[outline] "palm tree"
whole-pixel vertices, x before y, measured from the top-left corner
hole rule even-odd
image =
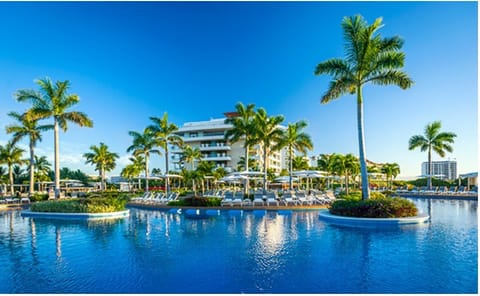
[[[255,137],[254,139],[255,131],[254,119],[255,115],[255,104],[249,104],[245,106],[240,102],[235,105],[235,108],[238,116],[227,118],[225,121],[226,124],[230,124],[234,127],[231,129],[226,131],[225,135],[225,139],[233,143],[240,141],[242,139],[244,139],[244,159],[248,160],[244,165],[245,171],[249,171],[249,147],[255,143]],[[249,184],[248,179],[245,179],[244,193],[248,195],[248,186]]]
[[[8,169],[9,180],[10,186],[10,194],[12,195],[14,194],[14,190],[13,183],[14,185],[13,172],[13,166],[17,164],[22,164],[26,161],[22,159],[24,150],[18,147],[11,141],[8,141],[4,146],[0,145],[0,162],[7,165]]]
[[[195,171],[195,162],[196,160],[200,160],[202,157],[202,155],[199,148],[197,147],[193,147],[189,145],[188,145],[183,148],[183,153],[182,157],[184,161],[189,162],[191,166],[191,171]],[[192,178],[192,188],[194,192],[194,195],[196,195],[195,178]]]
[[[86,160],[85,164],[90,164],[95,165],[95,170],[99,171],[101,179],[101,191],[105,191],[105,172],[111,171],[115,168],[116,164],[115,160],[119,158],[119,154],[108,151],[108,146],[101,142],[99,146],[93,145],[89,147],[92,152],[83,153],[83,156]]]
[[[398,164],[396,163],[385,163],[382,167],[381,169],[383,174],[385,174],[387,179],[387,183],[388,183],[390,179],[390,189],[392,188],[393,184],[393,180],[400,172],[400,168]]]
[[[201,178],[202,186],[202,196],[204,193],[204,188],[205,188],[204,184],[204,180],[206,176],[211,176],[213,175],[213,171],[215,167],[215,165],[213,162],[209,161],[200,161],[196,170],[199,174]]]
[[[278,144],[278,148],[287,147],[288,151],[289,165],[289,172],[290,176],[289,181],[289,189],[292,190],[293,188],[292,174],[293,170],[294,158],[294,151],[301,152],[306,155],[307,150],[313,149],[313,144],[311,139],[309,135],[302,131],[307,125],[306,121],[302,120],[293,124],[289,123],[287,129],[282,132],[281,138]],[[308,167],[308,161],[307,163],[307,169]]]
[[[148,187],[148,180],[149,176],[148,161],[151,154],[155,154],[160,155],[160,151],[154,148],[159,145],[157,141],[152,130],[148,128],[145,128],[142,134],[135,131],[129,131],[129,135],[133,137],[133,144],[127,148],[127,152],[133,152],[134,157],[143,156],[144,158],[145,177],[146,183],[146,191],[148,192],[149,188]]]
[[[334,171],[335,170],[339,175],[343,175],[345,179],[345,184],[346,194],[349,195],[349,177],[355,174],[358,170],[359,163],[357,158],[352,154],[343,155],[341,154],[333,154],[332,158]]]
[[[139,155],[138,156],[134,156],[129,158],[129,159],[132,163],[129,164],[124,167],[121,172],[121,176],[124,178],[129,180],[129,188],[131,191],[130,185],[131,179],[139,176],[145,166],[145,159],[143,156]],[[138,181],[138,188],[141,189],[141,183],[139,178]]]
[[[258,170],[258,161],[252,157],[249,158],[247,167],[246,165],[245,167],[245,158],[246,157],[242,156],[239,159],[238,163],[237,161],[237,170],[240,171],[242,170],[247,171],[246,168],[252,168],[253,172],[254,171]]]
[[[304,156],[295,156],[292,160],[292,170],[305,170],[309,169],[309,164],[307,160]],[[290,173],[289,174],[290,176]]]
[[[12,143],[15,143],[21,140],[22,138],[27,137],[29,138],[30,160],[29,172],[30,172],[29,192],[29,196],[32,196],[34,191],[34,172],[35,160],[34,149],[38,141],[42,140],[41,136],[41,132],[53,129],[53,125],[37,125],[38,121],[28,118],[29,117],[26,113],[21,115],[15,112],[11,112],[7,114],[18,122],[18,124],[13,124],[6,127],[6,133],[13,133]]]
[[[405,54],[400,51],[404,41],[399,37],[382,38],[378,32],[382,25],[382,18],[377,18],[372,25],[368,25],[362,16],[344,17],[342,26],[346,43],[345,47],[346,59],[335,58],[325,61],[317,65],[315,72],[316,75],[326,74],[334,76],[328,89],[321,99],[321,103],[324,104],[336,99],[345,94],[356,94],[357,108],[357,120],[360,162],[362,182],[362,199],[369,199],[369,186],[366,161],[363,110],[363,100],[362,89],[365,84],[370,83],[378,85],[396,85],[403,89],[409,88],[413,82],[402,69],[404,65]]]
[[[68,122],[74,123],[82,127],[92,127],[93,123],[85,113],[76,111],[67,111],[73,106],[79,102],[80,98],[75,94],[67,94],[70,85],[69,81],[58,81],[54,83],[48,78],[36,80],[36,83],[40,86],[40,91],[28,90],[20,90],[15,93],[16,100],[20,102],[29,101],[32,103],[32,107],[28,113],[28,119],[31,120],[43,119],[53,117],[54,121],[53,125],[54,133],[54,157],[55,179],[55,195],[57,199],[60,194],[60,176],[59,153],[59,128],[66,132],[68,128]]]
[[[445,151],[452,152],[454,148],[449,144],[453,144],[456,134],[451,132],[441,132],[441,121],[434,121],[433,123],[429,124],[425,127],[424,135],[415,135],[410,138],[409,143],[409,151],[419,147],[422,152],[428,151],[428,189],[431,190],[432,184],[432,163],[431,158],[432,150],[442,157],[446,156],[445,155]]]
[[[183,146],[183,141],[181,137],[174,133],[179,129],[176,125],[168,122],[168,115],[166,111],[162,118],[150,117],[154,124],[147,127],[152,130],[156,139],[160,146],[164,149],[165,153],[165,174],[168,174],[169,172],[168,145]],[[168,195],[169,189],[169,179],[167,176],[165,179],[166,185],[165,190]]]
[[[261,146],[263,150],[263,170],[264,174],[263,181],[263,191],[266,195],[267,187],[267,170],[268,156],[272,149],[276,149],[281,140],[282,135],[283,133],[279,126],[283,121],[284,117],[280,115],[274,116],[268,116],[264,108],[260,108],[255,115],[254,119],[255,131],[254,138]]]
[[[18,165],[14,165],[13,167],[13,171],[14,183],[17,184],[21,184],[22,182],[23,176],[24,178],[25,171],[23,168]]]
[[[34,158],[34,171],[35,179],[38,181],[52,181],[49,177],[49,173],[51,170],[51,163],[49,162],[48,161],[46,156],[40,156],[35,155]],[[41,185],[39,183],[38,190],[42,191],[43,189]],[[29,174],[30,172],[30,168],[31,167],[27,168]]]
[[[319,169],[326,172],[329,176],[327,176],[327,188],[329,188],[330,178],[334,173],[334,170],[333,165],[334,167],[333,158],[334,154],[319,154],[320,158],[317,159],[317,165]]]

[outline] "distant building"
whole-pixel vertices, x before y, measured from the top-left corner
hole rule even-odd
[[[443,180],[453,180],[457,178],[457,162],[455,161],[448,160],[446,161],[432,161],[432,173],[433,177]],[[421,171],[424,176],[428,175],[428,162],[423,162],[421,166]]]
[[[226,118],[219,119],[211,119],[207,121],[188,122],[178,129],[177,134],[182,137],[184,144],[199,148],[202,154],[201,160],[214,162],[216,168],[220,167],[224,168],[228,172],[235,171],[240,158],[244,156],[244,140],[233,143],[225,140],[225,131],[232,129],[232,125],[224,123]],[[267,167],[279,172],[284,168],[287,168],[286,157],[286,148],[279,151],[271,152],[268,158],[268,162]],[[183,150],[178,147],[171,147],[172,154],[171,158],[175,170],[179,170],[183,167],[190,170],[191,166],[190,163],[185,163],[182,159]],[[260,144],[250,148],[250,157],[257,160],[261,169],[263,166],[263,150]],[[225,113],[226,117],[236,116],[235,112]],[[281,129],[286,127],[279,126]]]

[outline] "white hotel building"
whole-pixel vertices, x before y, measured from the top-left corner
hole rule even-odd
[[[203,156],[201,160],[213,162],[216,167],[223,167],[229,172],[235,171],[240,158],[244,156],[244,140],[233,143],[225,140],[225,132],[233,127],[232,125],[224,123],[226,118],[219,119],[211,119],[207,121],[188,122],[178,129],[177,134],[182,137],[185,145],[193,146],[192,148],[198,147]],[[278,173],[284,168],[288,168],[288,156],[285,148],[280,151],[271,152],[268,161],[267,167],[273,169]],[[180,170],[183,166],[188,169],[191,169],[190,164],[182,162],[182,149],[178,147],[172,147],[172,162],[175,170]],[[260,168],[263,168],[263,159],[262,148],[259,144],[251,148],[255,153],[250,152],[249,157],[256,159],[258,161]],[[225,113],[225,116],[232,116],[236,113]],[[286,128],[281,125],[280,128]]]

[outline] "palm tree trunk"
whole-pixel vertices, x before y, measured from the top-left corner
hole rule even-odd
[[[293,170],[293,157],[292,148],[290,145],[289,150],[289,190],[292,190],[293,188],[293,182],[292,178]]]
[[[170,189],[169,186],[169,178],[166,176],[169,172],[168,152],[168,142],[165,142],[165,168],[166,166],[165,173],[165,192],[167,196],[168,194]]]
[[[56,118],[54,118],[54,160],[55,180],[55,198],[60,198],[60,177],[59,158],[59,126],[58,122]]]
[[[369,199],[369,186],[367,168],[366,162],[365,141],[363,123],[364,122],[363,117],[363,107],[362,90],[361,86],[357,86],[357,123],[358,129],[359,151],[359,156],[361,172],[362,186],[362,199]]]
[[[146,187],[145,189],[147,193],[149,190],[149,188],[148,184],[149,184],[148,180],[149,176],[148,161],[148,156],[149,155],[145,154],[145,173]]]
[[[345,181],[346,195],[350,194],[349,193],[348,177],[349,177],[348,173],[345,173]]]
[[[264,150],[264,168],[263,185],[263,194],[266,194],[267,190],[267,150],[265,146],[265,144],[263,148]]]
[[[430,190],[432,189],[432,169],[431,152],[431,146],[430,144],[428,151],[428,181],[427,185],[429,191]]]
[[[106,184],[105,183],[105,171],[103,167],[102,167],[100,172],[101,176],[101,190],[102,192],[105,191]]]
[[[34,148],[33,141],[30,141],[30,173],[29,192],[29,197],[33,196],[34,190]]]
[[[14,189],[13,184],[14,183],[13,176],[12,166],[10,164],[8,167],[9,178],[10,186],[10,193],[13,198],[14,193]]]
[[[196,196],[196,190],[195,181],[195,177],[193,174],[192,183],[192,189],[194,192],[194,196]],[[194,171],[194,160],[192,160],[191,164],[192,170],[192,174]]]
[[[245,171],[248,172],[249,170],[248,158],[249,156],[249,147],[246,143],[245,145]],[[248,193],[249,179],[247,178],[243,181],[245,182],[244,189],[244,194],[247,195],[248,195]]]

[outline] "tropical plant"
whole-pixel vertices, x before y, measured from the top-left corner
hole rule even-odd
[[[359,166],[358,159],[352,154],[343,155],[341,154],[333,154],[333,168],[335,172],[339,175],[343,175],[345,179],[345,188],[347,196],[349,193],[349,177],[354,174],[359,170]]]
[[[214,175],[215,180],[219,180],[227,175],[228,173],[225,168],[221,167],[217,167],[213,172],[213,177]]]
[[[386,163],[382,166],[381,170],[383,174],[385,174],[387,181],[387,183],[390,182],[390,189],[392,189],[393,181],[393,180],[400,172],[400,168],[398,164],[396,163]]]
[[[246,168],[251,168],[251,170],[256,171],[260,170],[259,169],[258,166],[259,166],[258,162],[255,158],[251,157],[249,158],[247,167],[245,164],[245,158],[246,157],[242,156],[239,159],[238,163],[237,161],[237,171],[247,171]]]
[[[321,103],[324,104],[336,99],[345,94],[356,94],[357,108],[357,119],[359,150],[359,158],[361,170],[362,188],[362,199],[369,199],[369,186],[366,159],[364,129],[363,100],[362,89],[365,84],[370,83],[377,85],[396,85],[403,89],[409,88],[413,82],[402,69],[404,65],[405,54],[400,51],[404,41],[399,37],[382,38],[378,32],[382,25],[382,18],[377,18],[372,25],[368,25],[362,16],[345,17],[342,22],[342,26],[344,33],[346,59],[334,58],[318,64],[315,71],[316,75],[326,74],[334,77],[326,93],[322,96]]]
[[[47,177],[51,169],[51,163],[48,161],[46,156],[40,156],[35,155],[34,158],[34,166],[35,178],[40,181],[46,181],[51,180]]]
[[[264,108],[260,108],[255,115],[254,120],[255,130],[254,139],[261,145],[263,152],[263,170],[264,174],[263,181],[263,191],[266,195],[267,187],[267,171],[268,157],[271,151],[271,150],[278,149],[278,144],[281,140],[283,133],[279,126],[283,122],[284,118],[282,115],[272,116],[268,116]]]
[[[328,174],[327,179],[327,188],[331,187],[330,186],[330,179],[331,177],[334,173],[334,165],[333,158],[334,154],[320,154],[318,159],[317,160],[317,167]]]
[[[91,152],[84,153],[83,156],[86,160],[85,164],[91,164],[95,166],[95,168],[99,173],[101,180],[101,191],[104,191],[106,187],[105,184],[105,173],[114,169],[116,165],[116,160],[120,156],[116,153],[110,152],[107,145],[102,142],[98,146],[94,145],[90,146]]]
[[[14,179],[14,183],[17,184],[21,184],[24,179],[25,174],[25,170],[21,167],[18,165],[14,165],[13,167],[13,171],[12,171]]]
[[[15,112],[11,112],[7,114],[18,122],[16,124],[12,124],[6,127],[6,132],[13,134],[12,142],[15,143],[19,141],[23,138],[29,138],[30,161],[29,166],[30,179],[29,184],[29,196],[32,196],[34,192],[34,187],[35,177],[34,172],[35,160],[34,149],[37,143],[42,140],[41,136],[41,132],[53,129],[53,125],[38,125],[38,120],[31,119],[27,114],[20,114]]]
[[[168,173],[169,171],[168,146],[173,145],[181,147],[183,145],[183,141],[181,137],[174,133],[179,129],[176,125],[168,122],[168,115],[166,111],[162,118],[150,117],[150,119],[154,124],[148,127],[153,133],[156,139],[157,143],[164,149],[165,155],[165,172]],[[169,189],[169,179],[167,176],[165,179],[165,190],[168,195]]]
[[[18,147],[12,141],[8,141],[4,146],[0,145],[0,163],[7,165],[8,171],[9,180],[10,188],[10,194],[13,195],[14,193],[14,189],[13,166],[17,164],[21,165],[25,163],[25,160],[21,157],[23,157],[24,150]]]
[[[303,156],[295,156],[292,160],[292,170],[308,170],[309,168],[309,164],[307,159]]]
[[[182,159],[187,162],[190,163],[191,171],[195,171],[195,162],[196,160],[200,160],[202,157],[202,155],[199,148],[197,147],[193,147],[189,145],[186,145],[183,149]],[[192,178],[190,178],[192,181],[192,191],[193,189],[195,196],[196,192],[195,179],[192,174]]]
[[[244,104],[240,102],[235,105],[237,116],[230,117],[225,120],[225,123],[233,125],[232,129],[226,131],[225,135],[225,139],[233,143],[238,142],[242,139],[244,140],[244,160],[243,167],[245,168],[245,172],[249,170],[250,161],[249,154],[249,150],[250,146],[256,144],[255,132],[256,126],[254,123],[255,111],[254,112],[255,106],[254,104],[242,105]],[[247,194],[248,192],[248,179],[245,179],[244,193]]]
[[[147,128],[141,133],[134,131],[130,131],[129,135],[133,137],[133,144],[127,148],[127,152],[133,152],[134,157],[143,156],[144,158],[145,177],[146,185],[146,191],[148,192],[149,188],[148,185],[149,171],[148,164],[149,158],[151,154],[156,154],[160,155],[160,151],[154,147],[159,146],[156,139],[152,130]]]
[[[205,189],[204,183],[205,177],[209,176],[213,176],[213,170],[215,169],[215,165],[213,162],[209,161],[203,161],[203,160],[199,162],[197,169],[196,169],[200,176],[201,176],[202,188],[202,195],[204,192],[204,187]]]
[[[289,189],[292,190],[293,188],[293,175],[292,175],[294,164],[294,152],[300,152],[306,154],[307,150],[313,149],[313,144],[310,136],[302,131],[307,125],[306,121],[302,120],[295,123],[289,123],[286,130],[282,131],[282,134],[280,140],[277,144],[279,149],[285,147],[287,148],[288,153],[290,178],[289,179]],[[309,162],[305,161],[307,169],[308,167],[308,163]],[[300,156],[301,160],[304,158]],[[301,163],[296,163],[299,165]]]
[[[40,91],[28,90],[20,90],[15,93],[16,101],[23,102],[28,101],[32,103],[32,108],[27,112],[26,120],[32,120],[43,119],[53,117],[54,141],[54,159],[55,181],[55,196],[59,199],[60,191],[60,176],[59,153],[59,128],[66,132],[68,128],[68,122],[74,123],[83,127],[92,127],[93,123],[85,113],[77,111],[67,111],[81,100],[77,94],[67,94],[70,85],[70,81],[58,81],[54,83],[48,78],[36,80],[36,82],[40,86]]]
[[[456,134],[451,132],[441,132],[441,121],[435,121],[425,127],[424,135],[415,135],[410,138],[409,143],[409,151],[419,147],[422,152],[428,151],[428,181],[427,185],[430,190],[432,187],[432,163],[431,158],[432,150],[438,154],[439,156],[444,157],[446,153],[445,151],[452,152],[454,148],[449,144],[453,144]]]

